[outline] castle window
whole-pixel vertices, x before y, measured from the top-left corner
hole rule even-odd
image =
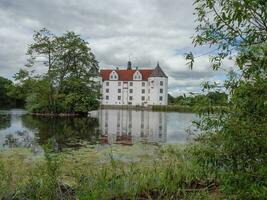
[[[109,100],[109,96],[106,96],[106,100]]]
[[[151,88],[155,87],[154,86],[154,82],[153,79],[150,83]]]
[[[131,96],[129,96],[129,100],[132,101],[133,97]]]
[[[106,92],[107,93],[109,93],[109,89],[107,87]]]
[[[109,82],[106,82],[106,86],[109,86]]]
[[[118,82],[118,86],[121,86],[121,82]]]
[[[163,89],[160,89],[160,93],[163,93]]]
[[[140,75],[136,74],[138,75],[135,75],[134,79],[136,80],[140,80]]]
[[[118,93],[121,93],[121,89],[118,89]]]
[[[133,89],[130,89],[129,92],[132,93],[133,93]]]
[[[160,81],[160,86],[163,86],[163,81]]]
[[[142,89],[142,94],[146,93],[145,92],[145,89]]]
[[[133,82],[130,82],[130,86],[133,86]]]
[[[121,96],[118,96],[118,100],[121,100]]]
[[[160,101],[163,101],[163,97],[161,95],[159,98]]]
[[[145,82],[142,82],[142,86],[145,86]]]
[[[145,100],[145,96],[142,96],[141,99],[143,102]]]

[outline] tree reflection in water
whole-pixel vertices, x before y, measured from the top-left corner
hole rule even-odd
[[[54,151],[60,152],[66,148],[78,148],[90,144],[97,144],[99,137],[98,125],[99,126],[97,118],[77,117],[42,117],[36,116],[26,115],[22,117],[22,122],[24,126],[33,131],[36,132],[37,139],[39,144],[43,145],[48,143],[48,142],[52,144]]]
[[[22,147],[28,148],[32,148],[33,152],[36,153],[40,152],[40,147],[37,142],[36,143],[35,137],[32,132],[30,132],[26,130],[21,130],[23,131],[16,131],[14,134],[10,134],[6,135],[5,140],[3,144],[3,147],[9,148]]]
[[[11,115],[0,115],[0,131],[2,129],[6,129],[10,127],[11,125]]]
[[[28,115],[22,110],[0,111],[0,150],[16,147],[29,147],[38,152],[41,148],[40,145],[44,145],[50,143],[53,148],[56,152],[69,148],[76,148],[83,147],[89,144],[97,144],[108,145],[112,144],[131,145],[138,143],[162,144],[163,143],[186,143],[188,135],[185,131],[190,125],[194,118],[194,114],[180,113],[153,112],[149,111],[121,110],[107,110],[103,109],[90,113],[90,117],[44,117]]]

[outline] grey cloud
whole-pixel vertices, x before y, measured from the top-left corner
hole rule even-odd
[[[77,1],[69,0],[19,0],[15,1],[5,0],[0,0],[0,74],[9,78],[25,64],[26,60],[25,54],[27,47],[32,41],[33,31],[45,27],[57,34],[61,34],[68,30],[73,30],[87,40],[100,63],[100,67],[105,68],[113,68],[118,66],[125,67],[130,56],[134,66],[150,68],[155,67],[157,61],[159,61],[163,69],[170,78],[169,84],[170,92],[175,95],[184,91],[198,91],[201,80],[211,80],[222,74],[222,72],[215,72],[210,69],[208,61],[208,57],[201,58],[197,61],[197,65],[193,71],[189,71],[183,56],[183,53],[192,49],[191,38],[194,32],[193,8],[192,6],[193,0],[120,0],[81,0]]]

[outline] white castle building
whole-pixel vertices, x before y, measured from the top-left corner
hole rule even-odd
[[[100,75],[102,87],[101,91],[102,97],[102,105],[137,105],[141,106],[158,105],[167,105],[168,99],[168,78],[160,67],[158,62],[156,68],[152,69],[132,69],[130,60],[129,60],[127,69],[104,69],[100,70]]]

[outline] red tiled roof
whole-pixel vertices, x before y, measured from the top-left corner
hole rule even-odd
[[[115,70],[119,76],[119,81],[133,81],[133,74],[137,71],[139,71],[142,75],[142,79],[143,81],[147,81],[149,77],[153,70],[154,69],[142,69],[140,70]],[[110,69],[102,69],[104,70],[100,70],[100,74],[102,78],[102,81],[109,80],[109,77],[110,73],[114,70]]]

